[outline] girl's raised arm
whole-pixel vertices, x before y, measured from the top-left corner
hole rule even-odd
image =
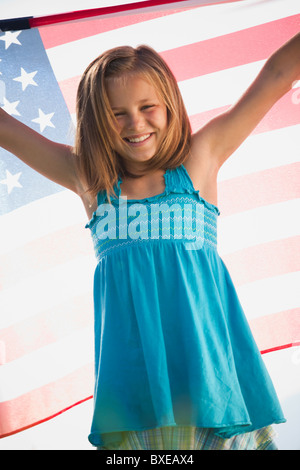
[[[206,165],[217,171],[226,160],[241,144],[253,130],[274,104],[287,92],[291,89],[294,82],[300,79],[300,32],[270,56],[257,77],[239,100],[227,111],[210,121],[193,136],[192,158],[190,163],[193,167],[193,171],[197,174],[197,164],[201,162],[202,167],[204,158]]]
[[[4,110],[0,108],[0,146],[15,155],[32,168],[53,181],[77,193],[80,187],[76,162],[76,157],[72,152],[71,147],[51,141],[30,128],[8,114]]]

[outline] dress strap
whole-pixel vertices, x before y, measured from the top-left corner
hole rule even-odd
[[[103,190],[103,191],[98,192],[97,197],[97,204],[98,206],[103,203],[107,200],[106,191]]]
[[[107,191],[103,190],[97,193],[97,202],[98,206],[103,203],[109,202],[108,201]],[[114,189],[115,193],[117,197],[118,199],[120,195],[120,185],[122,181],[121,177],[119,175],[116,184],[115,182]],[[112,197],[115,198],[115,196]]]
[[[166,176],[166,185],[168,192],[183,193],[196,194],[199,200],[209,209],[213,211],[218,215],[220,215],[220,211],[219,211],[218,207],[208,202],[199,194],[199,190],[195,189],[192,181],[188,172],[183,164],[172,170],[168,170]]]
[[[182,163],[181,165],[174,169],[167,172],[166,184],[169,191],[172,192],[184,193],[185,192],[191,193],[196,192],[190,177]]]

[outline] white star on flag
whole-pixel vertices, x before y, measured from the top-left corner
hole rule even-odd
[[[22,186],[19,182],[18,180],[19,180],[21,173],[20,171],[19,173],[12,175],[7,169],[6,172],[6,179],[1,180],[0,183],[3,184],[7,185],[7,190],[9,195],[10,194],[12,190],[16,187],[22,188]]]
[[[31,72],[30,73],[26,72],[21,66],[21,74],[20,76],[13,79],[15,81],[19,81],[22,85],[22,91],[24,91],[27,87],[29,85],[38,86],[36,82],[32,78],[36,75],[37,71]]]
[[[32,120],[32,122],[38,123],[40,126],[40,132],[44,132],[42,131],[48,126],[54,128],[56,128],[55,127],[51,121],[52,116],[53,118],[54,113],[45,114],[40,108],[39,111],[39,117]]]
[[[21,44],[17,38],[20,34],[23,31],[17,31],[11,32],[13,31],[7,31],[4,35],[0,37],[0,41],[1,40],[5,42],[5,49],[8,49],[11,44],[14,44],[21,45]]]
[[[21,101],[9,102],[4,96],[3,98],[4,106],[1,108],[9,114],[11,115],[15,115],[19,116],[21,115],[17,110],[16,108],[20,102]]]

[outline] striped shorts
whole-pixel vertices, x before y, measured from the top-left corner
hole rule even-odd
[[[190,426],[175,426],[173,427],[165,427],[141,431],[130,431],[122,432],[122,441],[115,446],[111,445],[108,447],[98,447],[97,450],[278,450],[274,441],[275,434],[271,426],[266,427],[252,432],[240,434],[229,439],[224,439],[215,435],[212,429],[208,428],[201,428]]]

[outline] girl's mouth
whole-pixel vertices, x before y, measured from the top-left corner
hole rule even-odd
[[[136,144],[140,144],[144,142],[150,138],[152,134],[150,133],[148,134],[146,134],[138,136],[125,137],[124,140],[129,143],[134,145]]]

